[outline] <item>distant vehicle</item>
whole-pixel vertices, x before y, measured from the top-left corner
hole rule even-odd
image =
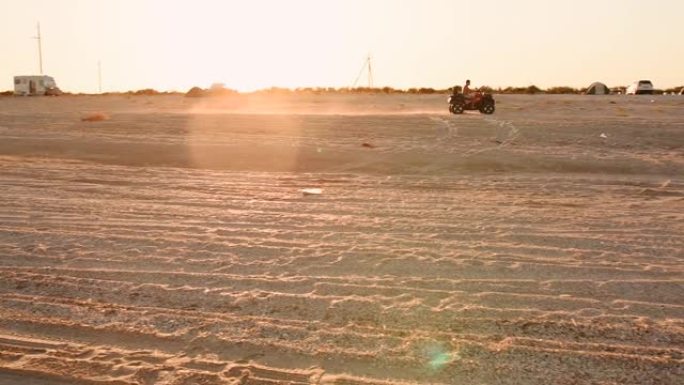
[[[684,87],[680,90],[679,95],[684,95]]]
[[[42,95],[51,96],[60,95],[62,92],[57,86],[54,78],[44,75],[36,75],[32,76],[14,76],[14,94],[20,96],[35,96]]]
[[[653,94],[654,90],[653,83],[649,80],[640,80],[635,82],[628,87],[626,91],[627,96],[628,95],[651,94]]]
[[[466,110],[478,110],[484,114],[492,114],[495,110],[495,101],[493,98],[491,93],[485,93],[477,91],[479,92],[474,92],[471,98],[467,98],[461,93],[454,93],[448,98],[449,110],[452,114],[462,114]]]

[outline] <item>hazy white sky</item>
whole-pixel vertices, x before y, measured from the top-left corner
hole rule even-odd
[[[474,85],[523,86],[534,84],[543,87],[558,85],[584,86],[598,79],[611,86],[624,85],[638,79],[650,79],[660,88],[684,84],[683,0],[469,0],[9,0],[0,0],[0,90],[12,89],[13,75],[38,73],[36,22],[41,22],[45,73],[54,76],[62,90],[77,92],[97,92],[97,63],[101,60],[104,91],[118,91],[145,88],[184,91],[195,85],[206,87],[217,81],[242,91],[268,87],[351,86],[367,55],[371,53],[375,86],[445,88],[472,78]]]

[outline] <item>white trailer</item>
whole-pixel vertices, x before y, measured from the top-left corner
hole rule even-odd
[[[48,95],[59,95],[61,92],[57,86],[54,78],[44,75],[30,75],[26,76],[14,76],[14,94],[19,96]]]

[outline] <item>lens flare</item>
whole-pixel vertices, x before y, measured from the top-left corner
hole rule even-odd
[[[428,346],[424,349],[424,353],[427,361],[427,365],[431,371],[438,371],[444,368],[448,365],[454,362],[459,359],[458,353],[454,351],[451,351],[442,345],[436,344]]]

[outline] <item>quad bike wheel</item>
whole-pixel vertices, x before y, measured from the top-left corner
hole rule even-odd
[[[464,105],[461,103],[457,104],[451,105],[450,106],[449,108],[451,113],[456,114],[462,114],[464,110]]]
[[[488,104],[484,104],[480,109],[480,112],[484,114],[490,114],[494,113],[495,109],[495,107],[493,104],[489,103],[486,103]]]

